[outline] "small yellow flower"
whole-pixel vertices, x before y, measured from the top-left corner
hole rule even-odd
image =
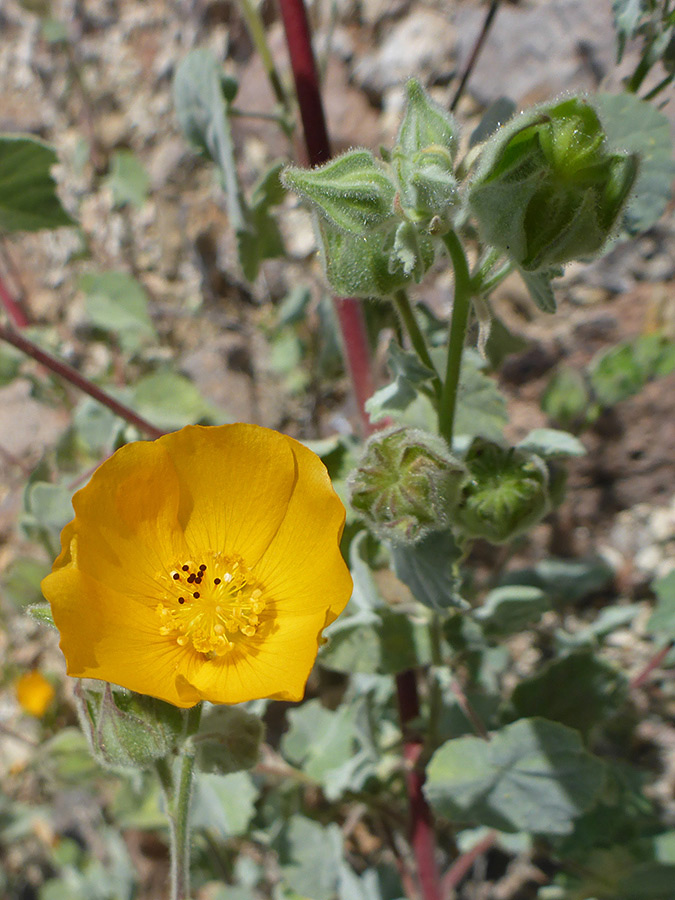
[[[353,583],[338,548],[346,513],[319,458],[296,440],[262,427],[238,424],[215,427],[190,426],[152,442],[138,442],[122,447],[96,471],[88,485],[74,496],[75,519],[62,530],[62,551],[41,586],[51,605],[70,675],[105,680],[186,708],[204,699],[216,703],[235,703],[263,697],[299,701],[317,653],[323,628],[337,617],[348,601]]]
[[[16,682],[15,687],[18,701],[24,712],[37,717],[42,717],[53,700],[55,695],[54,689],[50,682],[37,670],[33,670],[20,676]]]

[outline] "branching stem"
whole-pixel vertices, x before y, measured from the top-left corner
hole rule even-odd
[[[440,397],[442,385],[435,366],[430,354],[423,334],[420,328],[413,308],[405,291],[401,289],[394,294],[393,299],[395,306],[413,347],[420,361],[434,373],[433,384],[437,397]]]
[[[455,282],[453,307],[451,318],[447,364],[439,412],[439,431],[451,449],[462,357],[471,303],[471,283],[466,256],[460,241],[455,232],[451,231],[444,236],[443,240],[450,255],[453,266]]]

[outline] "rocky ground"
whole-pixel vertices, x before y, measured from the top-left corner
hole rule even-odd
[[[0,7],[0,133],[27,132],[54,144],[61,160],[56,175],[64,203],[82,228],[0,238],[0,273],[22,305],[31,324],[48,329],[56,348],[91,377],[125,383],[119,352],[89,330],[80,279],[84,272],[118,269],[134,273],[149,294],[151,318],[161,340],[148,352],[150,361],[172,361],[229,420],[248,420],[313,438],[357,422],[344,378],[323,386],[312,398],[288,394],[273,367],[266,337],[277,304],[300,279],[311,287],[313,316],[322,290],[308,217],[289,200],[283,227],[290,263],[268,262],[254,286],[246,286],[237,267],[222,195],[210,168],[198,160],[181,135],[173,111],[171,80],[176,66],[192,47],[210,47],[239,81],[238,107],[268,113],[275,103],[235,3],[222,0],[58,0],[54,2],[3,0]],[[569,496],[555,523],[541,526],[532,553],[605,554],[621,575],[616,584],[623,597],[644,600],[647,583],[671,567],[675,545],[675,374],[621,404],[582,436],[589,454],[572,465]],[[416,74],[442,103],[449,103],[486,11],[478,0],[339,0],[311,5],[324,81],[329,130],[336,150],[362,144],[375,149],[391,140],[400,116],[405,78]],[[528,339],[528,348],[509,358],[500,379],[509,400],[512,438],[547,422],[538,402],[553,370],[561,361],[578,368],[612,344],[659,328],[675,337],[675,225],[671,208],[658,225],[591,266],[571,266],[560,286],[560,313],[546,318],[534,308],[517,278],[510,279],[495,293],[495,310],[514,333]],[[503,3],[457,114],[468,135],[486,105],[505,94],[522,106],[571,90],[617,89],[631,58],[617,71],[610,0],[523,0]],[[69,422],[74,392],[60,408],[37,395],[26,376],[0,388],[0,573],[30,547],[15,528],[26,477],[60,437]],[[294,153],[276,127],[262,120],[241,119],[235,127],[242,177],[249,185],[266,162]],[[116,207],[108,176],[112,153],[132,149],[148,171],[150,193],[140,208]],[[0,649],[13,666],[30,665],[45,653],[56,672],[61,664],[53,641],[45,651],[43,633],[4,612]],[[287,74],[283,35],[274,4],[264,2],[270,44],[283,74]],[[438,312],[447,312],[452,297],[446,277],[438,276],[424,294]],[[0,726],[15,729],[18,709],[9,683],[0,695]],[[4,739],[7,765],[19,765],[27,750],[21,741]],[[50,43],[45,34],[45,17],[60,25],[63,40]],[[675,126],[675,101],[663,109]],[[631,663],[637,669],[644,662],[641,649]],[[26,362],[23,376],[38,370]]]

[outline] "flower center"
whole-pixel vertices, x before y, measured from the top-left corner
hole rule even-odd
[[[160,635],[174,635],[179,646],[191,644],[195,650],[211,657],[223,656],[232,649],[239,634],[249,637],[255,635],[260,621],[259,616],[267,604],[262,595],[263,589],[250,570],[236,557],[226,557],[219,553],[209,553],[197,561],[184,560],[167,573],[157,576],[165,592],[164,599],[155,608],[161,622]]]

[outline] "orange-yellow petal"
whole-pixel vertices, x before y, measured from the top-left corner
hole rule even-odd
[[[114,591],[71,566],[54,571],[43,580],[42,589],[51,605],[55,623],[61,635],[60,647],[66,659],[68,675],[98,679],[121,685],[137,692],[160,698],[178,706],[192,706],[201,699],[196,691],[179,690],[176,680],[184,650],[159,633],[157,616],[153,609],[128,595]]]
[[[196,550],[207,548],[242,557],[250,568],[254,565],[268,546],[285,516],[296,478],[295,459],[283,435],[269,429],[247,424],[235,424],[215,427],[191,426],[159,439],[156,443],[165,447],[178,474],[181,500],[179,516],[189,546]]]
[[[287,437],[298,464],[298,478],[282,525],[256,568],[256,575],[265,585],[267,593],[274,598],[280,616],[297,615],[328,610],[328,618],[325,624],[330,624],[343,610],[351,595],[352,583],[350,573],[338,549],[345,521],[345,509],[333,488],[327,470],[319,458],[305,446]]]
[[[325,615],[320,612],[290,617],[279,616],[273,621],[270,633],[261,632],[228,656],[212,660],[196,659],[197,655],[186,659],[186,665],[180,666],[186,682],[193,686],[203,698],[215,703],[231,704],[264,697],[294,701],[302,700],[306,682],[318,652],[318,637],[325,624]]]
[[[171,459],[159,442],[134,442],[121,448],[96,471],[87,486],[74,495],[73,502],[76,518],[62,531],[62,551],[55,564],[56,568],[73,562],[73,556],[77,555],[77,568],[109,587],[141,598],[151,594],[156,573],[171,565],[174,558],[185,553],[184,536],[178,524],[179,489],[178,478]]]

